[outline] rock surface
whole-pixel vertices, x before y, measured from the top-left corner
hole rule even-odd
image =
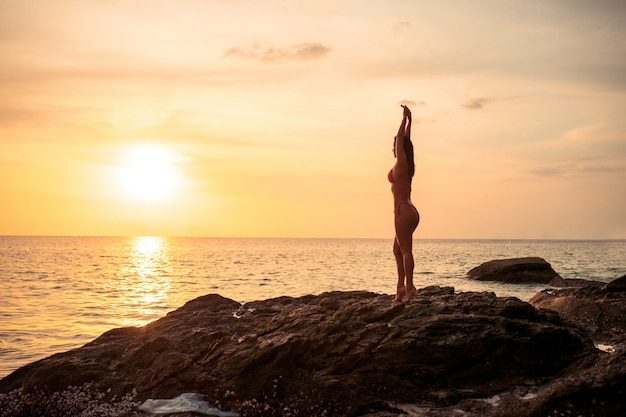
[[[624,275],[624,276],[608,283],[605,288],[607,291],[616,292],[626,292],[626,275]]]
[[[626,340],[626,294],[626,276],[606,284],[602,287],[593,284],[580,288],[550,289],[539,292],[529,302],[536,307],[555,311],[563,318],[585,329],[593,338],[597,342],[608,344],[620,343]]]
[[[64,390],[88,383],[108,401],[136,390],[135,399],[141,402],[149,398],[172,398],[184,392],[204,393],[209,404],[247,416],[354,416],[387,417],[405,415],[442,417],[452,415],[534,417],[575,410],[580,415],[623,415],[622,401],[626,385],[626,352],[621,347],[611,354],[597,350],[584,330],[562,321],[554,311],[536,309],[530,304],[511,297],[497,297],[492,293],[455,293],[452,288],[430,287],[418,290],[411,303],[391,305],[389,297],[366,292],[335,292],[297,298],[285,297],[243,304],[215,295],[207,295],[191,301],[166,316],[143,327],[114,329],[83,347],[27,365],[1,380],[0,408],[9,406],[25,415],[37,415],[36,406],[13,403],[47,401]],[[125,417],[146,415],[136,410],[123,413]]]
[[[567,286],[566,282],[554,271],[549,263],[543,259],[538,257],[526,257],[522,258],[517,258],[494,260],[484,263],[472,269],[468,272],[467,277],[474,280],[483,281],[496,281],[510,283],[540,283],[558,287],[563,287]]]

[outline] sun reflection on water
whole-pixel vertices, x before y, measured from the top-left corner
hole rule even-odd
[[[126,283],[132,291],[134,298],[127,300],[129,308],[132,312],[125,321],[125,325],[142,325],[162,315],[164,310],[168,308],[168,298],[171,285],[168,241],[164,237],[146,236],[132,238],[129,265],[126,276]]]

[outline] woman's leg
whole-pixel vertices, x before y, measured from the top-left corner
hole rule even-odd
[[[405,294],[402,301],[407,302],[416,291],[413,281],[414,265],[414,259],[412,251],[412,241],[413,233],[419,222],[419,218],[415,209],[411,206],[407,204],[399,207],[398,213],[395,220],[396,236],[396,241],[398,245],[402,263],[405,279],[404,286],[405,290]]]
[[[402,300],[405,295],[405,274],[403,257],[400,248],[398,241],[396,236],[394,239],[393,251],[396,262],[398,278],[396,295],[393,301],[396,302],[402,301]]]

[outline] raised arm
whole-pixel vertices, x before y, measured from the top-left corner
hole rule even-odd
[[[410,138],[411,133],[411,129],[412,117],[411,112],[408,106],[403,106],[404,112],[404,117],[407,118],[407,125],[405,131],[405,136]]]
[[[397,162],[404,166],[408,167],[408,163],[406,154],[404,146],[404,137],[410,137],[411,121],[411,113],[408,107],[404,105],[402,105],[404,113],[403,114],[403,118],[396,137],[395,143],[395,147]]]

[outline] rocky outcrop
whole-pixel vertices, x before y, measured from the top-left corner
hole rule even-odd
[[[466,276],[470,279],[481,281],[496,281],[510,283],[539,283],[559,287],[563,287],[567,286],[566,282],[552,268],[550,264],[543,259],[538,257],[525,257],[523,258],[517,258],[494,260],[484,263],[470,270]]]
[[[533,417],[574,410],[580,414],[593,411],[597,415],[619,415],[626,382],[625,350],[609,354],[597,350],[584,330],[562,321],[554,311],[536,309],[530,304],[511,297],[497,297],[492,293],[455,293],[453,288],[430,287],[419,290],[410,303],[392,305],[390,297],[366,292],[335,292],[297,298],[285,297],[243,304],[215,295],[200,297],[145,327],[114,329],[83,347],[27,365],[0,381],[0,404],[30,415],[41,409],[23,402],[49,401],[62,391],[86,384],[101,394],[104,402],[135,392],[135,399],[140,402],[149,398],[172,398],[186,391],[204,394],[211,405],[247,416],[350,416],[393,417],[408,412],[422,416],[450,416],[462,411],[464,416]],[[146,415],[136,410],[125,412],[124,417]]]
[[[606,286],[606,282],[584,279],[577,278],[573,279],[565,278],[565,285],[554,285],[557,287],[565,287],[580,288],[589,286],[598,287],[598,288]]]
[[[620,343],[626,341],[626,276],[599,287],[594,284],[580,288],[550,289],[539,292],[530,300],[531,304],[538,308],[553,310],[565,319],[582,327],[598,342],[607,344]]]

